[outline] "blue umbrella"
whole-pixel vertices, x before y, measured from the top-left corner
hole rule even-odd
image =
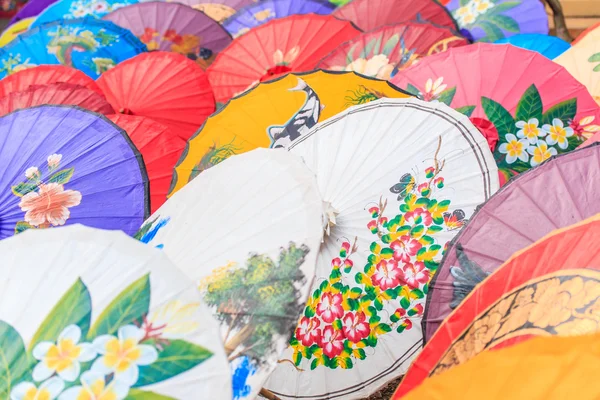
[[[78,69],[95,79],[108,69],[125,60],[146,51],[146,46],[128,30],[119,27],[111,22],[99,20],[91,17],[83,19],[55,21],[23,33],[6,46],[0,49],[0,79],[20,70],[43,64],[60,64]]]
[[[31,25],[32,28],[51,22],[61,20],[68,20],[86,17],[87,16],[99,18],[119,8],[138,3],[138,0],[60,0],[48,6],[44,11],[42,11]]]
[[[528,50],[537,52],[550,59],[556,58],[571,47],[569,43],[557,37],[541,34],[520,34],[496,41],[497,44],[506,44],[506,43]]]
[[[240,36],[253,28],[261,25],[275,18],[281,18],[296,14],[307,14],[311,13],[323,15],[329,14],[335,9],[335,5],[325,0],[305,0],[301,1],[295,0],[265,0],[257,3],[248,5],[240,10],[223,22],[224,28],[234,37]]]

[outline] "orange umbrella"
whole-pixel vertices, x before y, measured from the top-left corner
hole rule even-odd
[[[320,60],[341,44],[357,35],[361,32],[350,22],[326,15],[308,14],[304,15],[295,15],[270,21],[233,40],[231,44],[219,54],[207,71],[217,102],[223,103],[262,82],[274,79],[290,72],[303,72],[313,70]]]
[[[148,175],[150,186],[150,205],[152,213],[160,207],[166,200],[174,167],[186,144],[185,140],[176,135],[171,129],[147,117],[118,114],[108,115],[109,119],[125,131],[142,155]]]
[[[84,109],[102,114],[110,114],[115,112],[104,96],[94,91],[83,86],[67,83],[53,83],[42,85],[32,85],[24,91],[18,92],[12,92],[0,99],[0,117],[16,110],[45,104],[58,105],[71,105],[80,107]]]
[[[555,231],[528,247],[516,253],[469,294],[460,306],[451,313],[426,345],[409,370],[393,397],[398,399],[423,382],[427,377],[438,374],[466,362],[485,350],[502,347],[522,341],[534,336],[581,334],[598,331],[600,320],[600,277],[597,271],[600,267],[600,252],[596,251],[600,244],[600,214],[577,224]]]
[[[215,110],[214,96],[206,74],[195,62],[177,53],[156,51],[141,54],[122,63],[102,74],[97,82],[112,106],[118,113],[131,115],[146,116],[172,129],[177,135],[187,140]]]
[[[0,98],[12,92],[20,92],[27,89],[30,85],[39,85],[62,82],[79,85],[95,91],[102,94],[102,92],[94,80],[82,72],[76,69],[60,65],[43,65],[23,70],[10,75],[0,80]]]
[[[580,400],[595,400],[600,398],[600,386],[590,382],[590,377],[596,377],[600,363],[600,334],[593,335],[564,337],[538,337],[506,349],[482,353],[466,363],[441,374],[425,380],[423,384],[402,399],[405,400],[493,400],[516,399],[539,400],[561,400],[573,398]]]

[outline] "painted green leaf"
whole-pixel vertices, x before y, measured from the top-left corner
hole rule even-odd
[[[213,353],[207,349],[198,345],[182,340],[172,340],[159,352],[158,359],[153,363],[147,366],[141,366],[139,372],[139,378],[134,386],[139,387],[153,384],[164,381],[191,369],[205,361],[211,357]]]
[[[462,107],[456,108],[456,112],[457,111],[462,114],[463,114],[468,117],[470,117],[474,111],[476,107],[477,106],[466,106]]]
[[[416,96],[418,96],[420,92],[418,88],[415,86],[409,83],[407,86],[406,90],[410,93]]]
[[[456,93],[457,88],[453,87],[445,90],[438,96],[437,100],[449,106],[450,106],[454,97]]]
[[[35,183],[28,183],[20,182],[20,183],[16,185],[11,187],[11,190],[13,194],[19,197],[22,197],[29,193],[33,191],[38,187]]]
[[[508,16],[504,15],[497,14],[495,15],[490,15],[487,19],[498,27],[504,30],[511,32],[519,32],[519,26],[517,22],[512,18]]]
[[[515,121],[511,114],[500,104],[493,100],[485,97],[482,97],[481,103],[485,113],[489,121],[492,122],[498,131],[500,139],[500,142],[505,142],[505,135],[508,133],[512,133],[515,129]]]
[[[4,321],[0,321],[0,398],[5,399],[9,399],[12,388],[21,381],[28,380],[28,376],[30,372],[31,361],[27,354],[23,340],[18,332],[10,325]]]
[[[139,231],[135,233],[134,238],[134,239],[139,240],[147,234],[150,230],[159,217],[156,217],[156,218],[143,224],[143,225]]]
[[[57,172],[51,176],[48,180],[49,183],[54,183],[65,184],[69,182],[72,177],[74,172],[74,167],[66,169]]]
[[[125,400],[178,400],[171,397],[165,396],[149,391],[145,391],[138,389],[130,389],[128,394]]]
[[[565,124],[570,120],[574,119],[577,112],[577,100],[578,99],[575,98],[559,103],[555,105],[546,111],[543,115],[542,120],[542,124],[552,124],[552,121],[556,118],[560,119]]]
[[[85,284],[79,278],[59,300],[41,324],[31,340],[29,346],[30,352],[39,342],[46,341],[55,342],[62,331],[68,326],[74,324],[80,327],[84,338],[90,326],[92,307],[90,294]]]
[[[388,39],[384,45],[382,53],[389,56],[392,51],[400,41],[400,36],[399,34],[395,34]]]
[[[591,62],[600,62],[600,53],[595,53],[597,54],[592,55],[589,59],[588,61]]]
[[[148,313],[150,298],[150,290],[149,273],[133,283],[119,294],[106,308],[99,316],[89,332],[88,337],[91,338],[106,334],[116,334],[120,327],[132,323],[141,318]]]
[[[375,46],[374,46],[373,50],[373,54],[375,55],[380,54],[381,46],[383,37],[381,36],[379,36],[376,40]]]
[[[541,121],[543,113],[543,106],[541,97],[535,85],[533,83],[525,92],[519,101],[516,111],[515,120],[518,121],[522,121],[526,122],[532,118],[535,118]]]
[[[499,4],[494,5],[494,6],[489,12],[494,14],[498,14],[509,10],[518,6],[523,2],[520,1],[515,1],[511,2],[506,2]]]
[[[351,64],[354,60],[354,52],[359,43],[355,43],[350,49],[347,54],[346,59],[346,65]]]
[[[376,43],[376,39],[374,38],[375,39],[371,39],[363,48],[359,56],[359,58],[367,58],[373,49]]]
[[[497,26],[493,23],[488,21],[483,21],[478,24],[483,30],[486,34],[486,36],[478,41],[483,42],[494,42],[500,39],[504,39],[504,34],[502,30]]]
[[[595,72],[600,72],[600,64],[596,66],[593,70]]]
[[[32,226],[28,223],[24,221],[18,221],[15,226],[15,234],[18,234],[23,232],[26,230],[34,228],[33,226]]]
[[[460,4],[461,8],[462,6],[466,6],[469,2],[471,0],[460,0]]]

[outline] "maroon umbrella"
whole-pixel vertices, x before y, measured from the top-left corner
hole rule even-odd
[[[600,212],[600,169],[600,144],[592,146],[553,158],[513,179],[478,209],[469,222],[447,248],[445,255],[430,285],[423,320],[424,340],[430,339],[443,321],[479,283],[506,261],[516,252],[530,245],[550,232],[579,222]],[[454,215],[444,215],[445,219],[453,219]]]
[[[131,31],[135,35],[151,50],[156,50],[176,52],[187,56],[197,61],[200,66],[206,69],[221,50],[228,46],[232,39],[229,33],[217,22],[198,10],[186,5],[178,3],[158,2],[139,3],[120,8],[103,17],[103,18]]]

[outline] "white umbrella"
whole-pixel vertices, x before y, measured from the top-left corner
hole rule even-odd
[[[283,150],[258,149],[231,158],[205,171],[172,196],[148,221],[136,236],[142,241],[161,248],[182,271],[198,282],[203,298],[221,324],[221,334],[231,367],[234,399],[253,399],[275,366],[281,351],[285,349],[306,301],[315,270],[315,263],[323,232],[322,202],[314,175],[298,158]]]
[[[446,245],[467,221],[477,206],[489,198],[499,187],[497,168],[485,139],[466,117],[441,103],[428,103],[415,99],[382,99],[363,105],[353,107],[318,125],[289,147],[292,155],[300,156],[316,175],[320,191],[331,212],[330,235],[326,238],[319,254],[316,277],[309,300],[292,339],[265,387],[280,398],[307,399],[353,399],[368,396],[390,380],[403,374],[422,345],[420,322],[429,282],[440,262]]]
[[[227,363],[218,334],[218,325],[202,302],[191,281],[159,251],[146,246],[118,231],[108,231],[74,225],[50,230],[30,230],[0,242],[2,274],[0,281],[0,366],[3,378],[0,382],[0,398],[13,400],[140,399],[190,399],[201,393],[211,399],[231,399],[230,380]]]

